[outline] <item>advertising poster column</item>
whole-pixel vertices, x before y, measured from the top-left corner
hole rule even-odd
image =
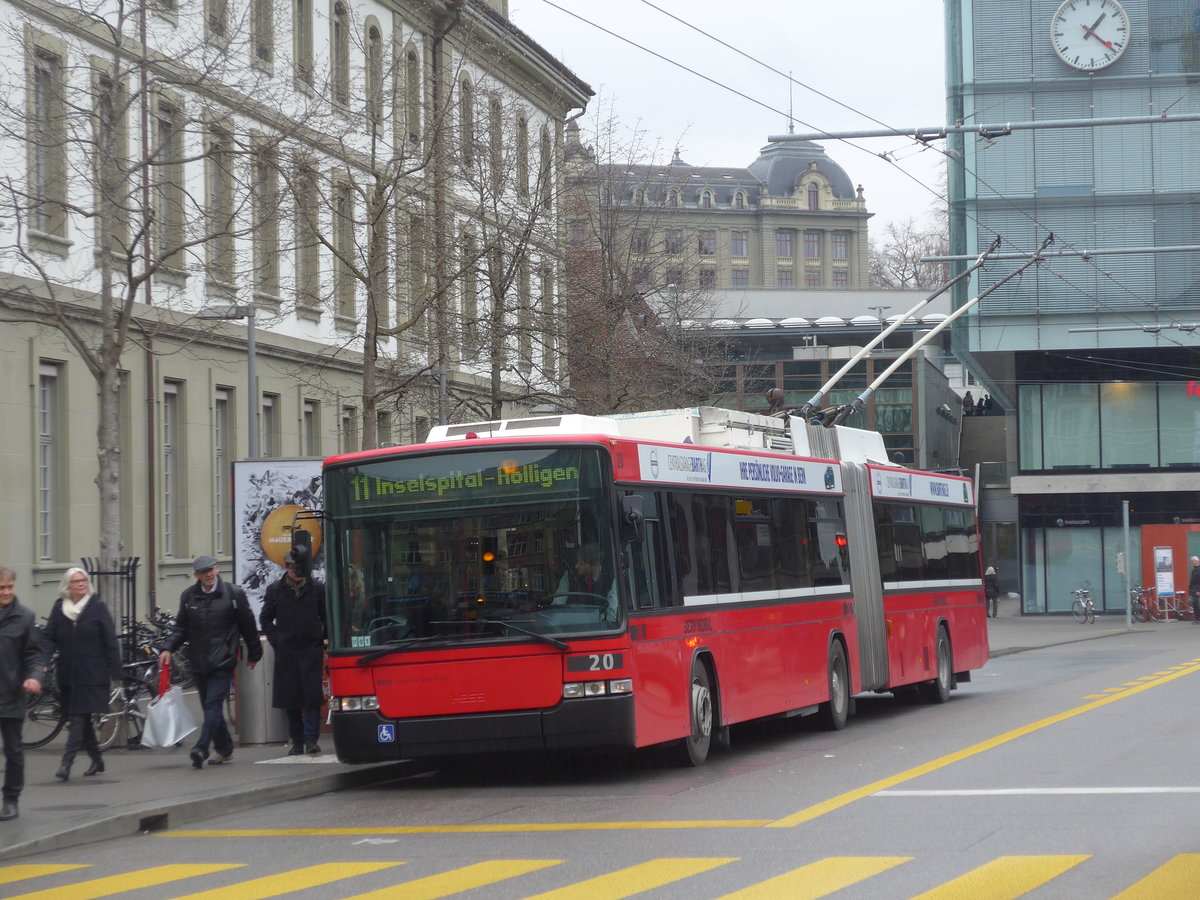
[[[292,545],[293,529],[303,528],[311,534],[313,556],[312,577],[324,581],[323,533],[320,519],[304,514],[320,512],[322,505],[321,458],[284,459],[235,461],[233,465],[233,513],[235,526],[233,560],[233,580],[244,588],[257,624],[267,586],[284,575],[283,560]],[[262,661],[253,671],[239,664],[237,685],[237,725],[240,741],[247,743],[283,742],[288,736],[285,712],[272,707],[273,671],[273,651],[264,639]]]

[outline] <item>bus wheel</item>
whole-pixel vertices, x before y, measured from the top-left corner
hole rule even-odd
[[[948,701],[952,687],[953,679],[951,654],[948,636],[945,627],[939,626],[936,642],[936,676],[934,680],[920,685],[921,698],[930,704],[940,704]]]
[[[683,751],[680,757],[681,764],[696,767],[705,764],[711,745],[713,730],[713,701],[707,669],[699,659],[693,661],[690,682],[689,713],[690,725],[690,735],[683,740]]]
[[[822,727],[828,730],[840,730],[845,727],[849,712],[850,690],[847,662],[844,649],[840,642],[834,641],[830,650],[828,667],[829,701],[821,704],[818,713],[818,718]]]

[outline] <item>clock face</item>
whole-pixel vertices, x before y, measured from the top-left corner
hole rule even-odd
[[[1130,20],[1124,8],[1115,0],[1066,0],[1059,7],[1052,19],[1050,28],[1052,44],[1057,55],[1069,66],[1084,71],[1095,71],[1105,68],[1120,58],[1128,44],[1130,33]]]

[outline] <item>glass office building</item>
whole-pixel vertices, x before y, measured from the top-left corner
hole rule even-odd
[[[981,127],[950,138],[951,245],[955,254],[973,258],[1000,236],[998,255],[954,299],[960,306],[1013,270],[1053,233],[1043,261],[983,299],[954,334],[954,348],[1008,413],[1007,451],[1018,518],[1023,609],[1027,613],[1068,611],[1076,587],[1089,587],[1101,610],[1124,610],[1125,576],[1117,572],[1117,555],[1125,550],[1124,501],[1128,504],[1131,582],[1185,589],[1190,555],[1200,555],[1200,330],[1191,327],[1200,321],[1200,120],[1200,67],[1200,0],[1076,0],[947,0],[948,122]]]

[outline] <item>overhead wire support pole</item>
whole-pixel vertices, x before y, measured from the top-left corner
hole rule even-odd
[[[985,297],[1013,278],[1022,273],[1029,267],[1043,261],[1042,253],[1054,240],[1054,235],[1050,234],[1043,242],[1040,248],[1023,264],[1004,276],[979,294],[965,303],[913,344],[906,352],[902,354],[871,383],[852,403],[842,407],[828,425],[841,425],[855,412],[862,409],[868,399],[896,370],[939,333],[975,306]]]
[[[896,317],[894,322],[872,339],[846,362],[801,408],[798,414],[806,419],[815,414],[821,401],[836,383],[875,347],[883,344],[888,336],[901,327],[922,308],[947,291],[960,281],[968,277],[988,260],[1000,245],[1000,239],[998,235],[986,251],[980,254],[972,265],[943,285],[903,314]]]

